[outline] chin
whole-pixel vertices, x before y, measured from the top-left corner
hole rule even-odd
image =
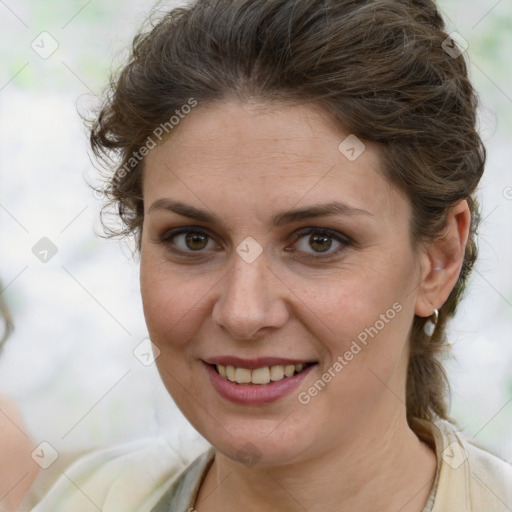
[[[314,442],[307,433],[314,434],[311,426],[299,425],[295,422],[286,429],[285,425],[288,419],[279,418],[256,421],[252,418],[248,420],[235,422],[223,421],[221,430],[212,431],[211,425],[205,429],[203,425],[199,425],[195,428],[212,444],[217,451],[226,457],[247,467],[264,468],[286,465],[298,462],[305,454],[308,449]]]

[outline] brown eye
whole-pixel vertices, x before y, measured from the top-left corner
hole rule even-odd
[[[168,248],[176,252],[184,253],[203,252],[217,248],[217,244],[213,240],[211,236],[206,232],[201,230],[187,229],[182,229],[168,232],[162,239],[162,243],[166,245]]]
[[[330,237],[323,235],[310,235],[308,242],[311,248],[318,252],[323,252],[327,251],[331,248],[332,244],[332,240]]]
[[[344,249],[351,244],[351,240],[342,234],[332,230],[316,228],[309,228],[304,230],[296,235],[296,240],[291,251],[297,253],[303,253],[312,257],[326,257],[333,256]]]
[[[203,234],[199,233],[190,232],[185,235],[185,244],[189,249],[194,251],[204,249],[207,245],[208,241],[208,237]]]

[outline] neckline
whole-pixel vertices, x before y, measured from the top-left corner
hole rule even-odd
[[[193,510],[194,503],[197,497],[199,489],[207,473],[213,462],[215,455],[215,449],[211,447],[198,457],[190,464],[185,467],[152,509],[150,512],[168,512]]]
[[[432,421],[417,419],[413,419],[411,422],[411,428],[420,440],[424,442],[433,450],[436,457],[436,470],[430,493],[422,512],[432,512],[435,504],[435,501],[439,484],[439,478],[442,461],[442,455],[444,447],[444,442],[441,430],[436,423],[436,420]]]
[[[194,510],[194,506],[198,496],[199,490],[215,458],[215,449],[211,447],[198,457],[184,469],[150,512],[169,512],[179,510]],[[439,477],[442,458],[443,444],[443,438],[441,430],[434,421],[414,420],[411,427],[420,440],[424,442],[433,449],[436,457],[436,471],[427,502],[422,512],[432,512],[439,483]]]

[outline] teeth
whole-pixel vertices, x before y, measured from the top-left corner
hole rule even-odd
[[[290,377],[302,371],[306,365],[302,364],[298,364],[296,365],[278,365],[270,367],[263,367],[252,370],[243,368],[238,368],[231,366],[216,365],[218,373],[223,377],[233,382],[240,384],[259,384],[261,385],[270,383],[272,381],[279,381],[286,377]]]
[[[270,377],[272,381],[276,381],[281,380],[284,378],[284,367],[282,366],[272,366],[270,369]]]
[[[231,381],[235,381],[235,368],[232,366],[227,366],[226,369],[226,373],[227,379]]]
[[[240,383],[250,383],[251,381],[251,370],[243,368],[236,368],[235,375],[235,382]]]
[[[270,371],[268,367],[264,367],[256,369],[255,368],[252,372],[252,376],[251,381],[253,384],[268,384],[270,381]]]
[[[285,366],[284,367],[284,375],[287,377],[292,377],[295,371],[295,365],[287,365]]]

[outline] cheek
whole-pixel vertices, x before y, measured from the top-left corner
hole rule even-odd
[[[404,304],[404,294],[400,295],[399,290],[377,293],[372,285],[365,286],[361,280],[357,284],[346,282],[344,287],[330,287],[308,312],[304,312],[310,322],[308,328],[320,342],[326,354],[316,380],[300,390],[303,394],[299,398],[306,401],[310,399],[313,406],[317,412],[328,411],[329,417],[343,425],[346,417],[360,418],[373,410],[385,395],[390,393],[391,388],[399,397],[402,389],[395,383],[402,380],[396,378],[404,368],[408,335],[412,314],[411,305]],[[318,383],[318,379],[328,383],[325,387]]]
[[[175,308],[175,295],[169,292],[169,288],[166,281],[162,277],[161,266],[151,260],[153,259],[144,252],[141,260],[140,273],[141,294],[142,298],[144,314],[147,326],[153,342],[155,342],[154,335],[160,333],[166,329],[171,327],[175,316],[178,313]]]
[[[377,374],[389,372],[399,359],[406,343],[413,315],[413,296],[409,293],[413,286],[411,277],[414,262],[409,254],[403,253],[387,260],[376,258],[374,263],[368,261],[327,280],[309,281],[307,287],[296,287],[295,296],[301,296],[303,300],[297,302],[301,310],[300,315],[308,328],[323,344],[328,353],[330,361],[335,362],[340,356],[345,361],[341,364],[352,367],[350,373],[356,369],[374,368]]]
[[[385,320],[394,320],[396,312],[392,304],[399,303],[402,307],[406,295],[400,282],[383,282],[382,276],[377,273],[373,276],[369,273],[364,273],[360,275],[346,275],[341,279],[325,281],[321,283],[309,282],[306,290],[295,290],[295,296],[302,296],[303,312],[321,329],[332,335],[343,334],[342,338],[355,337],[366,328],[373,325],[380,320],[381,315],[385,315]]]
[[[169,265],[169,261],[148,252],[142,254],[140,271],[141,291],[144,313],[149,334],[153,342],[159,347],[165,345],[181,349],[185,347],[203,320],[208,308],[208,297],[215,286],[215,280],[204,275],[191,278],[190,274],[183,274],[178,267]]]

